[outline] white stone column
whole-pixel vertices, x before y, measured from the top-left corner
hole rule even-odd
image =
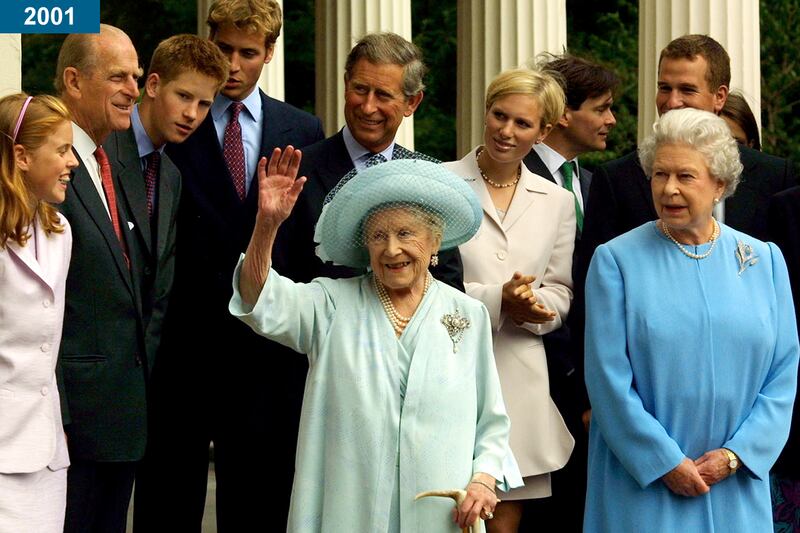
[[[0,34],[0,97],[4,96],[8,94],[21,91],[21,50],[21,34]]]
[[[258,84],[261,89],[272,97],[280,100],[284,100],[284,56],[283,52],[284,44],[283,34],[286,29],[282,27],[281,34],[276,43],[272,59],[265,67],[262,71]],[[197,0],[197,10],[198,36],[208,37],[208,27],[206,23],[209,8],[214,0]],[[283,6],[283,0],[276,0],[279,5]]]
[[[524,65],[541,52],[562,53],[566,46],[566,0],[458,0],[457,38],[458,42],[457,67],[457,156],[461,157],[474,146],[482,142],[484,121],[484,101],[486,88],[492,79],[503,70]]]
[[[760,102],[760,47],[759,4],[758,0],[639,0],[639,94],[638,136],[639,142],[652,131],[651,127],[657,117],[655,98],[657,89],[658,61],[661,50],[674,38],[688,34],[707,34],[719,42],[727,51],[731,59],[731,89],[740,90],[748,101],[760,125]]]
[[[357,41],[366,33],[384,31],[394,32],[408,40],[412,41],[411,14],[411,0],[316,0],[315,7],[316,99],[316,113],[322,120],[326,135],[331,135],[337,131],[345,124],[344,115],[344,69],[347,55]],[[396,136],[396,141],[408,149],[414,148],[413,116],[404,119]]]

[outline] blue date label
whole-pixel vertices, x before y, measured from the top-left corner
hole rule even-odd
[[[0,33],[99,33],[100,0],[0,0]]]

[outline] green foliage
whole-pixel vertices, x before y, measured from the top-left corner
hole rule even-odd
[[[597,62],[615,72],[621,81],[614,97],[613,111],[617,120],[616,126],[610,133],[606,151],[587,154],[581,157],[581,162],[589,167],[623,156],[636,147],[638,99],[638,4],[635,0],[615,0],[601,3],[580,1],[568,2],[568,15],[572,15],[568,25],[568,49],[571,54]]]
[[[800,159],[800,71],[800,32],[800,0],[762,0],[760,21],[761,45],[761,71],[762,147],[765,152],[784,157],[790,157],[795,160]]]
[[[124,30],[131,38],[138,52],[140,63],[145,71],[153,51],[161,40],[178,33],[196,33],[196,3],[185,0],[140,0],[136,2],[102,0],[101,5],[101,20]],[[23,35],[22,40],[23,49],[22,66],[24,90],[33,94],[54,93],[53,82],[57,57],[64,35]]]
[[[457,12],[455,0],[415,0],[412,4],[412,14],[414,42],[422,51],[429,70],[426,80],[425,96],[414,117],[415,149],[444,161],[457,159],[456,148],[455,114],[456,104],[456,58],[457,42],[456,38]]]
[[[314,113],[315,101],[315,14],[314,0],[283,0],[284,18],[283,32],[284,38],[285,92],[285,101],[310,113]]]

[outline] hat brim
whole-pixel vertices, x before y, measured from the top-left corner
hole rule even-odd
[[[337,264],[360,268],[369,265],[369,254],[360,238],[365,218],[383,204],[412,204],[437,214],[445,221],[440,249],[453,248],[469,240],[478,230],[482,217],[481,207],[475,194],[462,178],[439,164],[418,160],[395,160],[366,169],[345,184],[325,207],[318,222],[317,235],[319,243],[318,255]]]

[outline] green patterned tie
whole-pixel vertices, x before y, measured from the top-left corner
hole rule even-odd
[[[566,161],[559,169],[564,179],[564,188],[573,193],[575,205],[576,219],[578,231],[582,233],[583,219],[583,212],[574,189],[573,188],[573,177],[575,173],[574,163],[570,161]]]

